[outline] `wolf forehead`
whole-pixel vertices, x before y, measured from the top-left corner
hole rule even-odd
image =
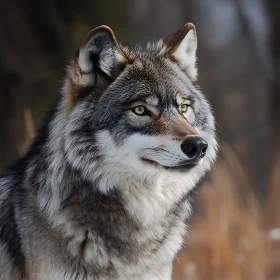
[[[117,90],[118,92],[117,96],[112,96],[112,98],[117,98],[121,101],[123,99],[128,101],[136,99],[140,99],[145,100],[152,105],[156,106],[173,100],[174,104],[180,101],[184,97],[191,97],[195,92],[195,87],[189,80],[187,76],[180,75],[180,71],[167,60],[162,57],[152,57],[152,59],[150,54],[147,55],[142,55],[136,58],[132,64],[127,66],[120,77],[108,88],[108,93],[111,94],[111,91]]]

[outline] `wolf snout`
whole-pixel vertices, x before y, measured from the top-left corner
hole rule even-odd
[[[198,160],[202,158],[206,155],[206,152],[208,147],[208,143],[202,138],[198,136],[190,136],[186,138],[181,145],[181,148],[182,150],[188,157],[193,162]]]

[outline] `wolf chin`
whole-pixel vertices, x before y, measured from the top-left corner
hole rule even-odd
[[[71,280],[113,280],[137,280],[172,279],[173,261],[182,245],[186,227],[185,221],[191,214],[190,196],[198,182],[210,168],[215,158],[217,148],[214,119],[208,102],[195,83],[197,79],[196,59],[197,39],[194,24],[188,23],[171,37],[140,47],[130,49],[118,43],[111,29],[104,25],[91,31],[83,41],[75,59],[70,63],[63,88],[37,136],[25,156],[12,166],[0,178],[0,280]]]

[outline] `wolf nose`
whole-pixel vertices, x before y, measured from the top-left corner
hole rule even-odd
[[[181,148],[182,150],[189,158],[194,160],[203,158],[205,156],[207,148],[208,148],[208,143],[202,138],[197,136],[193,136],[191,137],[187,137],[183,142],[181,145]]]

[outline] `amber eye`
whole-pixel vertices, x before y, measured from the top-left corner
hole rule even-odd
[[[186,113],[188,110],[189,105],[187,104],[182,104],[180,107],[182,113]]]
[[[147,114],[147,110],[145,106],[141,105],[139,105],[137,106],[132,109],[135,114],[139,115],[143,115]]]

